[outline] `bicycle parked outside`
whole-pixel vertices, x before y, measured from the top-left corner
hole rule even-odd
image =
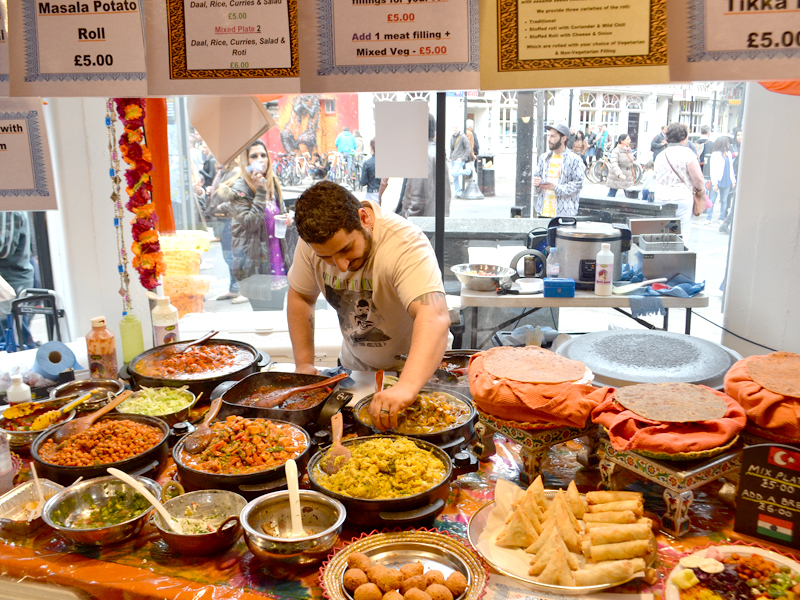
[[[594,183],[603,183],[607,180],[611,164],[610,153],[604,153],[600,160],[594,162],[591,166],[587,166],[586,177],[590,181]],[[638,162],[633,162],[634,181],[634,185],[638,185],[641,181],[644,171],[643,166]],[[633,157],[635,161],[637,156],[637,151],[633,150]]]

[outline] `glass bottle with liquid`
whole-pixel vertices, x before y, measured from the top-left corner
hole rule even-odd
[[[105,316],[91,318],[92,329],[86,336],[87,351],[89,359],[89,366],[91,378],[98,379],[116,379],[118,375],[118,368],[115,336],[106,326]]]
[[[560,273],[559,260],[556,247],[551,247],[548,254],[546,264],[546,276],[549,278],[558,278]]]

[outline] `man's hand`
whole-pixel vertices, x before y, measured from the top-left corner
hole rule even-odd
[[[251,177],[257,189],[262,190],[266,190],[266,180],[263,174],[258,172],[254,172]]]
[[[714,191],[717,192],[719,191],[718,185],[714,185],[713,188]]]
[[[309,363],[300,363],[295,365],[295,373],[302,374],[317,375],[321,375],[314,365]]]
[[[535,187],[540,187],[542,181],[540,177],[534,177],[533,179],[533,183]]]
[[[624,174],[620,174],[619,176],[621,180],[627,179],[626,178]]]
[[[555,188],[555,184],[551,182],[546,182],[548,183],[541,183],[538,187],[545,190],[554,190]]]
[[[396,428],[398,424],[398,415],[400,411],[412,405],[416,401],[417,393],[399,383],[394,386],[388,388],[374,395],[368,409],[373,425],[381,431],[385,431]]]

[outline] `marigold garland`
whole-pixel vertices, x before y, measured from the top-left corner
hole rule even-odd
[[[144,141],[143,133],[145,114],[145,100],[140,98],[115,98],[115,102],[118,116],[124,127],[124,133],[120,136],[119,145],[124,160],[128,167],[125,174],[129,199],[125,207],[136,216],[131,222],[133,239],[132,250],[134,257],[132,265],[139,273],[141,285],[151,290],[158,286],[158,277],[166,272],[157,232],[155,228],[157,219],[152,198],[152,185],[149,173],[154,169],[151,154]]]

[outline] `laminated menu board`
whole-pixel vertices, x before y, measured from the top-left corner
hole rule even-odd
[[[222,95],[284,93],[299,91],[298,13],[296,0],[143,0],[145,4],[147,43],[148,91],[152,95]]]
[[[8,51],[7,28],[7,15],[6,0],[0,0],[0,96],[9,96],[9,68]]]
[[[666,0],[481,0],[481,89],[533,88],[662,83],[668,82],[666,15]]]
[[[743,450],[742,467],[736,501],[736,510],[734,531],[793,548],[800,548],[800,450],[789,446],[773,444],[762,444],[747,447]]]
[[[423,90],[476,89],[479,84],[479,0],[306,0],[300,5],[301,33],[301,78],[303,92],[414,91]]]
[[[54,190],[50,154],[40,98],[2,98],[0,102],[0,211],[34,211],[58,209]]]
[[[669,53],[670,75],[673,80],[691,81],[702,80],[769,80],[796,79],[800,70],[800,4],[794,0],[668,0],[669,14]]]
[[[137,96],[146,94],[146,81],[141,0],[15,0],[8,3],[10,38],[10,93],[15,96]]]

